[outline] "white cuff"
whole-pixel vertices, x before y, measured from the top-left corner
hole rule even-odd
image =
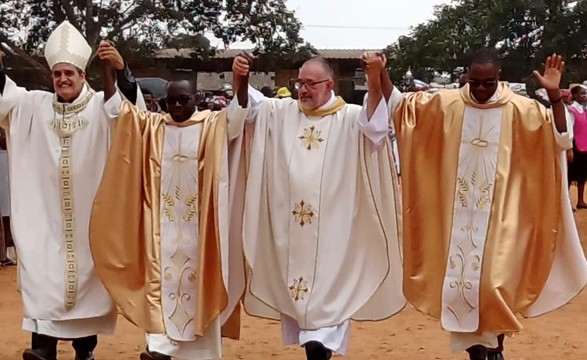
[[[236,138],[242,134],[244,130],[244,125],[250,110],[250,105],[245,108],[240,106],[236,97],[230,102],[230,103],[227,109],[228,127],[228,139],[232,140]]]
[[[117,90],[114,95],[104,103],[104,108],[109,119],[114,120],[118,118],[122,104],[122,98],[119,92]]]
[[[367,104],[364,105],[359,116],[358,123],[361,131],[373,144],[377,146],[381,145],[389,133],[389,115],[388,108],[386,104],[385,98],[382,98],[370,120],[367,117]]]

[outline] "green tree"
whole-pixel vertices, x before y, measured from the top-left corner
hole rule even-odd
[[[522,81],[533,86],[532,70],[540,68],[547,55],[555,52],[564,56],[567,64],[567,80],[578,81],[587,77],[585,66],[587,41],[587,0],[572,1],[568,0],[455,0],[450,5],[437,6],[434,19],[413,28],[409,36],[402,37],[385,50],[392,59],[390,63],[392,76],[396,81],[410,66],[416,76],[425,78],[431,71],[447,71],[456,77],[458,68],[467,65],[470,55],[483,46],[495,47],[499,52],[503,67],[502,80],[515,82]]]
[[[190,47],[194,52],[194,56],[206,56],[212,49],[204,34],[211,33],[227,46],[234,42],[247,40],[263,51],[276,52],[293,52],[303,42],[299,35],[301,24],[293,12],[287,9],[284,0],[260,0],[256,1],[220,0],[185,1],[177,0],[128,0],[114,1],[92,0],[5,0],[0,5],[0,45],[16,59],[16,63],[25,64],[41,73],[46,83],[50,73],[40,56],[46,39],[57,24],[67,20],[82,32],[92,47],[96,49],[101,39],[112,39],[125,56],[171,47]]]

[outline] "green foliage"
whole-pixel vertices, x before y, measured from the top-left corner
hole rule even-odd
[[[532,70],[542,68],[544,61],[549,54],[555,53],[563,55],[567,65],[566,81],[581,81],[587,78],[587,69],[584,64],[587,59],[587,0],[572,1],[563,0],[456,0],[450,4],[438,6],[435,12],[435,18],[427,23],[414,27],[410,35],[402,37],[395,43],[387,47],[386,52],[391,59],[390,64],[392,78],[396,81],[401,80],[402,75],[411,67],[414,77],[429,81],[432,72],[448,72],[456,79],[460,68],[468,65],[470,56],[477,50],[484,46],[496,47],[501,55],[503,69],[502,80],[514,82],[526,82],[532,87]]]
[[[256,1],[220,0],[136,0],[107,1],[101,0],[4,0],[0,5],[0,44],[11,53],[33,68],[47,72],[45,63],[32,55],[41,55],[44,43],[53,29],[64,20],[68,20],[83,33],[95,50],[101,39],[113,39],[123,56],[148,54],[155,50],[170,48],[191,48],[195,57],[206,57],[213,50],[203,33],[212,33],[227,46],[237,41],[249,40],[265,52],[294,52],[303,42],[299,35],[301,24],[293,12],[287,9],[284,0],[260,0]]]

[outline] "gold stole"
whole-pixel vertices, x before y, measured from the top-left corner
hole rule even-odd
[[[90,243],[97,273],[124,316],[131,322],[149,333],[158,334],[165,333],[161,303],[161,277],[160,182],[165,123],[173,124],[171,117],[153,113],[139,111],[125,100],[121,109],[103,177],[94,204],[90,226]],[[205,331],[227,306],[228,295],[223,282],[218,220],[218,180],[226,139],[227,120],[225,111],[214,113],[207,111],[197,113],[190,123],[204,122],[199,149],[199,265],[197,272],[197,291],[195,323],[196,335],[203,336]],[[231,337],[238,337],[240,328],[238,308],[222,330]]]
[[[330,115],[335,113],[342,109],[346,104],[343,98],[339,96],[336,97],[337,100],[331,107],[323,109],[304,109],[298,100],[298,105],[301,112],[302,112],[307,116],[322,117]]]
[[[443,91],[435,95],[419,92],[407,96],[399,106],[393,117],[397,133],[402,171],[404,266],[404,292],[409,302],[421,311],[439,320],[441,314],[442,288],[449,249],[461,132],[466,104],[481,109],[503,107],[503,117],[495,186],[482,267],[480,295],[480,323],[478,332],[489,331],[498,333],[518,331],[522,328],[515,314],[522,312],[535,302],[547,279],[552,265],[559,224],[561,193],[561,175],[551,116],[544,107],[533,101],[514,95],[508,87],[501,83],[499,99],[494,103],[478,104],[470,97],[468,85],[459,91]]]

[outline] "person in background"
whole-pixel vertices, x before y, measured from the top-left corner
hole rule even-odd
[[[269,86],[265,86],[261,88],[260,91],[265,97],[271,98],[275,97],[276,92],[275,92],[273,88]]]
[[[158,113],[162,111],[160,106],[157,100],[151,91],[147,89],[141,88],[141,91],[148,111],[154,112]]]
[[[293,96],[287,87],[282,87],[277,90],[275,97],[279,99],[291,98]]]
[[[577,184],[578,194],[577,209],[587,209],[587,204],[584,199],[585,182],[587,179],[587,113],[586,109],[587,101],[587,92],[585,87],[580,84],[574,84],[570,85],[573,102],[567,107],[570,113],[573,135],[572,160],[569,167],[569,184],[575,181]]]

